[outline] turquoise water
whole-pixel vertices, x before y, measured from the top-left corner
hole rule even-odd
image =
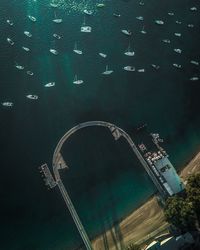
[[[194,75],[199,75],[199,68],[190,64],[190,59],[199,59],[198,33],[199,13],[188,11],[193,5],[200,6],[194,1],[169,1],[164,4],[154,0],[145,1],[144,7],[138,5],[138,1],[106,1],[106,9],[95,10],[95,1],[86,1],[95,11],[95,15],[86,19],[87,23],[93,27],[92,34],[81,34],[79,31],[83,18],[80,7],[74,9],[66,8],[57,11],[57,15],[63,18],[63,24],[55,25],[52,21],[54,14],[47,1],[9,1],[2,0],[0,10],[0,50],[1,54],[0,67],[1,74],[0,93],[0,101],[10,100],[15,103],[12,109],[0,108],[1,162],[2,177],[1,186],[1,231],[2,239],[0,249],[58,250],[63,249],[72,250],[83,243],[80,238],[58,190],[48,192],[43,184],[38,171],[38,166],[46,161],[50,167],[54,149],[59,139],[66,131],[80,122],[91,120],[103,120],[111,122],[125,130],[134,138],[134,129],[138,124],[147,123],[149,131],[159,132],[165,141],[164,145],[170,155],[170,159],[177,169],[187,162],[199,148],[200,137],[199,100],[200,83],[187,80]],[[155,190],[144,170],[139,164],[126,143],[122,141],[115,142],[107,130],[92,128],[77,132],[66,145],[63,152],[70,169],[62,174],[66,187],[91,238],[125,216],[152,194]],[[127,58],[123,54],[130,40],[119,31],[124,28],[133,30],[131,44],[136,53],[134,58]],[[122,67],[131,63],[138,68],[146,68],[146,72],[129,74],[123,71]],[[35,73],[32,78],[24,72],[18,71],[14,66],[15,60]],[[102,76],[106,63],[115,71],[108,79]],[[75,40],[85,54],[79,57],[72,52]],[[77,86],[71,84],[76,73],[84,80],[84,84]],[[139,32],[144,24],[134,18],[141,15],[145,17],[144,23],[147,34],[143,35]],[[28,94],[39,94],[38,101],[32,102],[24,97]],[[42,86],[49,81],[56,81],[55,88],[46,89]],[[60,52],[57,58],[48,52],[51,47],[57,48]],[[165,26],[155,26],[153,19],[164,19]],[[30,40],[23,35],[23,30],[28,30],[34,35]],[[161,66],[160,71],[155,71],[150,67],[151,62]],[[29,13],[39,20],[34,24],[27,19]],[[54,41],[52,36],[55,32],[62,35],[63,39]],[[171,63],[181,63],[184,70],[176,70]],[[29,54],[22,51],[21,46],[27,46],[33,50]],[[176,55],[172,50],[177,47],[183,50],[182,55]],[[13,48],[5,41],[10,36],[15,42]],[[160,41],[164,38],[169,38],[172,42],[168,46]],[[12,27],[8,26],[5,21],[10,18],[16,24]],[[105,52],[109,56],[105,59],[98,56],[98,52]],[[121,13],[121,18],[114,18],[111,14],[115,11]],[[182,37],[178,38],[173,35],[174,32],[182,32]],[[195,27],[191,29],[187,28],[187,23],[194,23]],[[175,24],[175,20],[182,20],[182,25]],[[173,10],[176,16],[166,15]]]

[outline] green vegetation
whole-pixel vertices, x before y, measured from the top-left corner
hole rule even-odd
[[[188,178],[186,186],[185,194],[179,195],[174,196],[167,199],[165,206],[164,212],[165,212],[166,219],[169,223],[173,225],[179,229],[183,232],[196,230],[198,226],[200,223],[200,173],[194,175],[192,175]]]
[[[140,250],[140,247],[137,245],[132,243],[130,244],[126,247],[126,250]]]

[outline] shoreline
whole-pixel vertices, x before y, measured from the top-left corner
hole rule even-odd
[[[100,235],[96,237],[92,240],[92,243],[94,250],[102,250],[107,249],[112,250],[125,248],[128,244],[132,243],[136,243],[140,244],[146,239],[150,238],[157,234],[158,234],[158,230],[162,231],[167,229],[169,224],[165,220],[164,213],[162,209],[159,205],[155,194],[150,197],[140,205],[132,212],[121,220],[118,224],[115,225],[110,229],[104,232]],[[200,171],[200,151],[198,151],[185,165],[178,170],[178,174],[184,182],[190,174]]]

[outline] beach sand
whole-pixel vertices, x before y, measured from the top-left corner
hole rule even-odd
[[[145,241],[157,235],[162,232],[168,228],[168,224],[165,220],[163,210],[159,205],[156,196],[152,196],[149,200],[119,223],[120,224],[112,228],[92,241],[92,243],[94,250],[103,250],[107,249],[112,250],[121,250],[125,248],[128,244],[132,243],[136,243],[140,244]],[[200,171],[200,152],[184,167],[183,167],[179,174],[184,182],[190,174]]]

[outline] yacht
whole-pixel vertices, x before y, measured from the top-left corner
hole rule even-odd
[[[140,33],[145,34],[147,33],[144,28],[144,25],[142,29],[140,32]]]
[[[159,25],[163,25],[164,23],[164,21],[160,20],[155,20],[155,23]]]
[[[36,95],[27,95],[25,96],[29,99],[36,100],[38,99],[38,96]]]
[[[61,36],[55,33],[54,32],[53,37],[54,37],[59,40],[60,38],[61,40]]]
[[[76,74],[74,78],[73,84],[79,85],[83,83],[83,80],[78,80],[78,78]]]
[[[23,70],[24,68],[24,66],[17,64],[14,66],[19,70]]]
[[[126,35],[129,36],[131,36],[132,32],[129,30],[122,29],[121,32]]]
[[[80,55],[83,54],[82,50],[78,50],[77,47],[77,43],[75,41],[74,49],[73,50],[75,53]]]
[[[34,16],[28,15],[28,17],[32,22],[36,22],[37,20]]]
[[[7,37],[7,42],[11,45],[13,46],[14,45],[14,41],[12,39],[8,38]]]
[[[53,22],[58,24],[63,22],[62,18],[57,18],[56,13],[54,13],[55,18],[52,20]]]
[[[22,46],[22,49],[28,52],[31,50],[27,47]]]
[[[197,11],[197,7],[194,6],[189,9],[192,11]]]
[[[108,57],[107,56],[106,54],[100,52],[99,55],[104,58]]]
[[[183,23],[182,22],[177,20],[175,21],[177,25],[178,23],[179,25]]]
[[[31,71],[26,71],[27,74],[31,76],[35,74]]]
[[[146,72],[145,71],[145,69],[144,68],[136,70],[140,73]]]
[[[191,77],[190,80],[193,81],[198,81],[199,79],[199,77]]]
[[[116,17],[121,17],[121,15],[117,13],[113,13],[113,16]]]
[[[198,66],[199,64],[199,62],[197,61],[191,60],[190,63],[195,65]]]
[[[45,83],[44,87],[51,87],[55,86],[55,82],[50,82],[46,84]]]
[[[155,69],[157,70],[161,67],[159,65],[151,64],[151,66]]]
[[[143,16],[137,16],[136,19],[142,21],[144,20]]]
[[[179,54],[183,53],[182,52],[182,50],[180,49],[174,49],[174,53],[175,52]]]
[[[85,20],[85,16],[84,19],[83,23],[81,27],[81,32],[88,33],[90,33],[92,31],[92,27],[91,26],[87,26]]]
[[[92,15],[93,13],[93,11],[85,9],[82,11],[87,15]]]
[[[174,63],[173,62],[173,66],[180,69],[181,67],[182,69],[182,65]]]
[[[130,43],[127,49],[124,53],[125,55],[130,56],[134,56],[135,54],[135,52],[131,50]]]
[[[24,31],[24,34],[28,37],[32,37],[32,34],[28,31]]]
[[[180,37],[181,37],[182,34],[180,33],[174,33],[175,36]]]
[[[14,24],[11,20],[7,19],[6,22],[11,26],[15,25]]]
[[[170,43],[172,42],[168,39],[162,39],[162,42],[170,44],[168,43]]]
[[[99,8],[105,7],[105,4],[103,3],[97,3],[96,7],[97,6]]]
[[[122,68],[126,71],[133,71],[131,72],[135,71],[135,67],[131,66],[126,66]]]
[[[51,49],[49,50],[52,54],[57,55],[58,55],[58,51],[55,49]]]
[[[12,102],[3,102],[2,105],[6,107],[11,107],[15,104]]]
[[[114,70],[109,70],[108,67],[108,65],[106,65],[106,70],[103,72],[101,73],[104,75],[109,75],[114,72],[112,71]]]

